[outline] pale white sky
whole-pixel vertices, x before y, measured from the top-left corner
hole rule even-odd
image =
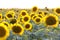
[[[60,0],[0,0],[0,8],[24,8],[22,9],[27,8],[32,8],[33,6],[37,6],[39,8],[45,8],[43,7],[53,8],[60,7]]]

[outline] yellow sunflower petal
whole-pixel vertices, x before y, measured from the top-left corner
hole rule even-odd
[[[15,15],[15,14],[14,10],[9,10],[5,13],[10,14]]]
[[[7,25],[5,26],[9,27],[9,23],[5,21],[3,21],[2,24]]]

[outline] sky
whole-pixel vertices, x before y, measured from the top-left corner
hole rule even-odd
[[[45,8],[46,7],[51,8],[55,8],[60,7],[60,0],[0,0],[0,8],[20,8],[24,9],[24,8],[28,9],[29,7],[29,9],[33,7],[33,6],[37,6],[39,8]]]

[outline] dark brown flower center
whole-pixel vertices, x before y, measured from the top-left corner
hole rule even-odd
[[[34,7],[33,9],[34,13],[37,9],[37,7]]]
[[[25,28],[30,28],[30,26],[31,25],[27,24],[26,23]]]
[[[31,17],[32,17],[36,14],[32,14]]]
[[[39,12],[39,14],[42,14],[42,12]]]
[[[60,9],[56,9],[56,12],[59,13],[60,13]]]
[[[11,19],[10,23],[14,24],[15,23],[18,21],[15,19]]]
[[[28,21],[28,17],[24,17],[24,21]]]
[[[44,15],[47,15],[49,13],[45,12],[44,11]]]
[[[25,16],[27,14],[24,12],[22,12],[22,15]]]
[[[23,30],[18,26],[13,26],[12,31],[16,33],[19,33]]]
[[[40,22],[40,19],[38,18],[36,18],[36,22]]]
[[[48,25],[52,25],[56,24],[56,20],[53,16],[49,16],[46,20],[46,24]]]
[[[7,15],[8,18],[12,18],[12,15],[10,14]]]
[[[37,15],[41,18],[43,17],[41,15]]]
[[[4,25],[8,26],[8,24],[4,23]]]
[[[33,19],[34,19],[38,16],[34,16]]]
[[[6,34],[6,30],[2,27],[0,27],[0,37],[4,37]]]

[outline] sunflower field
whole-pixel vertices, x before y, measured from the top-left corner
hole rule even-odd
[[[5,9],[0,9],[0,40],[60,40],[60,8],[55,8],[51,9],[47,8],[41,9],[36,6],[35,6],[30,9],[21,9],[17,8]]]

